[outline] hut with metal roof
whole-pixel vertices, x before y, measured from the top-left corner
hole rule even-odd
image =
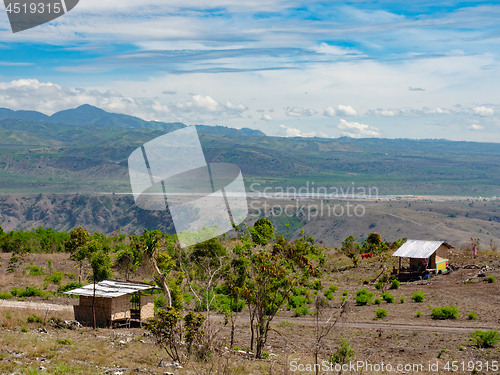
[[[107,280],[95,284],[95,307],[96,325],[102,327],[110,327],[118,323],[126,324],[130,325],[131,322],[141,322],[154,317],[154,312],[153,291],[158,288],[150,284],[113,280]],[[79,296],[79,305],[74,305],[74,310],[75,320],[86,325],[92,325],[93,321],[93,310],[94,284],[91,284],[66,292],[66,294]]]
[[[395,257],[399,257],[399,273],[406,272],[412,274],[427,273],[431,272],[440,273],[446,273],[449,265],[448,253],[452,246],[445,242],[439,241],[408,240],[392,255]],[[401,258],[409,258],[409,268],[403,268],[402,266]]]

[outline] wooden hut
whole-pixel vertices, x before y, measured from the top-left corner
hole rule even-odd
[[[100,327],[110,327],[116,324],[126,324],[130,326],[131,322],[137,322],[141,323],[146,320],[154,317],[154,312],[153,291],[158,288],[152,285],[143,283],[134,283],[126,281],[108,280],[95,284],[95,307],[96,325]],[[92,307],[94,294],[94,284],[90,284],[67,292],[65,294],[78,295],[80,299],[79,304],[74,306],[75,320],[85,325],[92,325],[93,321],[93,311]]]
[[[447,272],[449,264],[448,253],[449,249],[453,247],[446,242],[438,241],[407,240],[393,255],[395,257],[399,257],[399,269],[396,273],[407,276],[410,280],[413,276],[417,279],[419,275],[433,273],[443,273]],[[402,267],[402,258],[409,258],[409,263],[408,267]]]

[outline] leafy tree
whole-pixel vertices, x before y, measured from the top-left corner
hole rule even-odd
[[[351,259],[354,267],[357,267],[359,262],[360,245],[355,243],[355,238],[353,235],[349,235],[342,243],[341,252]]]
[[[251,230],[252,239],[255,244],[265,246],[270,242],[274,235],[274,228],[271,222],[266,218],[260,218],[255,222],[253,227]]]
[[[85,254],[85,259],[89,263],[91,270],[88,280],[93,283],[93,299],[92,303],[93,319],[93,326],[96,330],[95,301],[96,291],[96,284],[112,277],[112,270],[111,272],[112,261],[109,252],[111,248],[107,245],[103,244],[97,240],[93,240],[83,247],[82,248],[81,255]]]
[[[70,237],[69,241],[65,243],[65,249],[71,253],[71,259],[77,262],[79,269],[79,282],[81,282],[83,266],[84,262],[87,258],[87,250],[86,246],[90,238],[90,234],[83,228],[80,226],[70,231]]]
[[[127,246],[120,251],[117,255],[114,262],[115,265],[126,280],[130,280],[131,275],[135,273],[142,264],[142,255],[139,249],[135,246]]]

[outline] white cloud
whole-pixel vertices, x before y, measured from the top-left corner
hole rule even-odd
[[[286,137],[315,137],[317,133],[313,132],[307,133],[302,133],[299,129],[293,128],[288,127],[284,125],[279,125],[279,128],[276,134],[277,136]]]
[[[494,109],[483,106],[481,106],[473,108],[473,113],[476,115],[483,117],[492,116],[494,113]]]
[[[484,128],[483,126],[475,124],[473,124],[469,126],[468,129],[471,130],[483,130]]]
[[[271,116],[267,114],[263,114],[261,118],[262,121],[268,121],[266,122],[272,121],[275,119]]]
[[[348,117],[357,116],[358,114],[357,112],[352,106],[348,105],[338,105],[336,109],[330,106],[324,109],[324,115],[330,117],[343,116]]]
[[[380,136],[380,132],[378,128],[356,122],[348,122],[341,118],[337,128],[342,131],[340,133],[341,135],[353,138],[378,137]]]
[[[318,112],[313,109],[305,109],[301,107],[286,107],[285,110],[286,115],[292,117],[309,117],[314,115]]]

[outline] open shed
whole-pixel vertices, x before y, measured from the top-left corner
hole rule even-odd
[[[408,240],[392,255],[395,257],[399,257],[399,274],[404,273],[417,274],[433,272],[438,273],[445,273],[449,265],[448,252],[452,246],[445,242],[439,241]],[[409,267],[407,268],[402,267],[402,258],[409,258]]]
[[[141,323],[146,320],[154,317],[154,313],[153,290],[158,288],[150,284],[113,280],[107,280],[95,284],[95,305],[96,325],[102,327],[110,327],[116,323],[129,324],[132,322],[137,322]],[[92,304],[94,293],[94,284],[90,284],[67,292],[65,294],[78,295],[80,299],[79,304],[74,306],[75,320],[83,324],[92,325],[93,321],[93,315]]]

